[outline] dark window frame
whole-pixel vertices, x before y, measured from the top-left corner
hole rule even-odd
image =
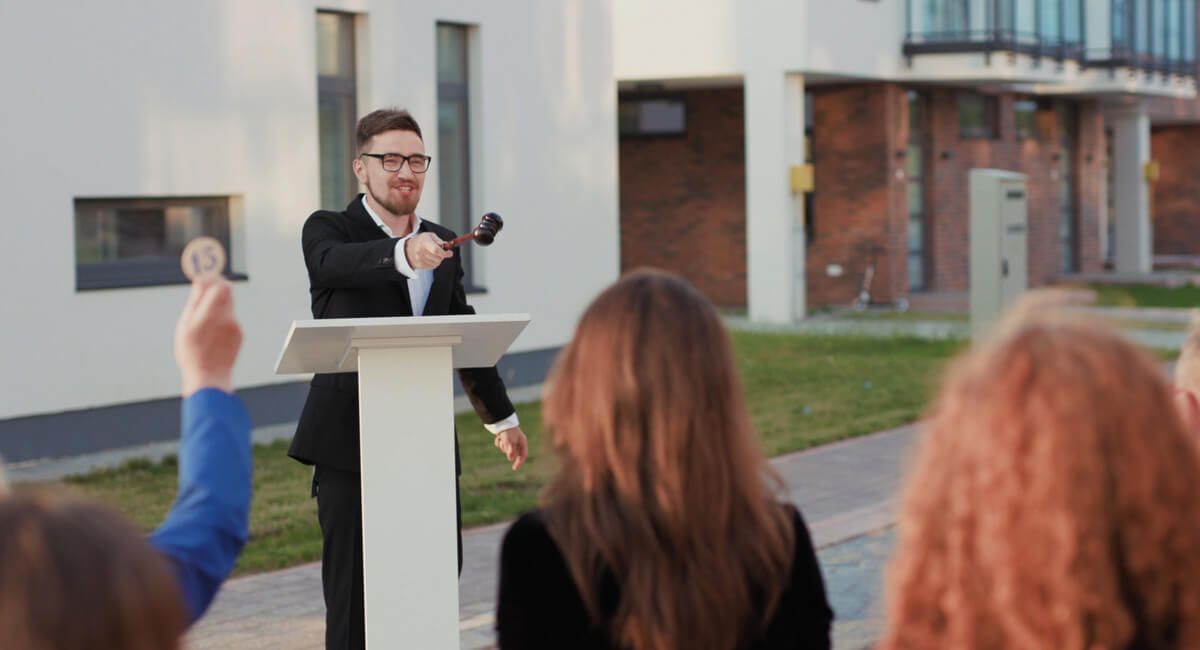
[[[929,155],[932,138],[930,129],[932,101],[929,93],[918,88],[908,88],[905,98],[909,105],[909,136],[906,143],[905,156],[906,169],[914,149],[919,148],[921,152],[920,175],[916,182],[920,186],[922,209],[918,216],[921,226],[920,250],[913,250],[909,244],[907,228],[905,232],[906,273],[912,258],[919,258],[923,276],[916,281],[909,276],[907,291],[912,292],[931,291],[934,275],[934,257],[932,253],[931,212],[929,192],[932,162]],[[919,102],[922,110],[921,120],[914,120],[911,115],[912,102]],[[905,179],[906,193],[913,183],[911,176],[906,173]],[[920,131],[914,133],[913,124],[919,121]],[[912,220],[913,216],[910,210],[908,217]],[[906,207],[910,197],[906,196]]]
[[[77,249],[75,255],[76,281],[76,292],[100,290],[189,284],[190,280],[184,275],[178,255],[171,255],[149,258],[119,259],[99,262],[79,262]],[[162,210],[172,207],[194,207],[199,206],[219,209],[225,221],[224,233],[202,233],[218,238],[226,249],[227,261],[224,276],[233,281],[249,280],[247,275],[234,269],[234,225],[233,204],[235,196],[198,196],[76,197],[73,202],[74,215],[73,228],[80,217],[81,210],[117,209]],[[75,241],[78,242],[78,232],[74,232]]]
[[[998,96],[969,91],[962,91],[957,94],[956,101],[956,107],[960,139],[981,139],[994,140],[1001,138],[1001,132],[999,120],[1000,111],[999,100]],[[978,98],[982,101],[983,115],[983,125],[978,128],[965,128],[963,124],[962,104],[964,100],[974,99]]]
[[[442,151],[438,151],[437,160],[440,181],[444,181],[447,175],[441,171],[456,158],[461,159],[463,167],[461,171],[464,182],[464,197],[465,213],[458,216],[462,226],[460,234],[470,231],[476,224],[472,223],[474,182],[472,171],[473,159],[471,154],[472,138],[471,82],[474,74],[472,67],[472,33],[473,25],[448,21],[438,21],[435,25],[435,45],[438,39],[437,30],[444,28],[461,29],[463,40],[463,49],[461,53],[464,69],[464,79],[460,81],[448,81],[441,78],[441,67],[435,56],[435,72],[439,123],[437,127],[441,133],[440,114],[443,102],[450,102],[461,108],[463,117],[463,131],[461,141],[461,149],[456,156],[445,155]],[[462,262],[464,290],[471,294],[487,294],[487,288],[478,282],[476,275],[475,247],[468,245],[459,248]],[[443,182],[439,182],[439,194],[446,192],[448,186]],[[439,138],[439,149],[445,145]],[[458,222],[449,225],[458,226]]]
[[[355,21],[356,15],[352,13],[328,10],[317,10],[317,16],[326,15],[336,16],[339,21],[349,22],[348,36],[350,57],[350,76],[323,75],[318,71],[317,79],[318,101],[318,113],[320,113],[323,99],[330,98],[349,101],[350,108],[342,125],[343,133],[336,140],[344,143],[345,151],[350,159],[337,162],[345,164],[346,185],[343,189],[347,200],[325,196],[324,183],[320,183],[322,196],[321,203],[326,209],[339,210],[343,209],[353,197],[358,194],[358,180],[350,170],[351,161],[356,153],[358,47]],[[337,154],[327,151],[320,151],[319,155],[323,161]],[[321,120],[318,118],[318,147],[323,140],[320,136]]]
[[[688,118],[689,109],[688,94],[683,92],[632,92],[628,93],[620,93],[618,97],[618,138],[623,139],[682,139],[688,136],[690,122]],[[677,103],[682,106],[682,126],[679,130],[665,131],[625,131],[620,123],[620,111],[623,103],[639,103],[651,101],[659,101]]]
[[[1042,108],[1042,104],[1035,99],[1030,97],[1017,97],[1012,104],[1012,109],[1014,120],[1014,135],[1017,140],[1034,139],[1039,139],[1041,135],[1038,126],[1038,115]],[[1032,107],[1028,112],[1032,119],[1032,122],[1028,130],[1023,130],[1019,117],[1022,112],[1022,107]]]

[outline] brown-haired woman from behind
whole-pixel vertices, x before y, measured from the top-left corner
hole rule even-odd
[[[180,645],[187,622],[183,601],[168,561],[151,549],[141,531],[113,510],[91,501],[65,495],[18,493],[0,499],[0,618],[0,647],[27,650],[176,650]]]
[[[643,271],[630,274],[606,290],[588,307],[547,381],[543,420],[562,467],[541,496],[541,508],[521,517],[508,531],[502,546],[497,615],[500,648],[623,648],[634,650],[764,648],[828,648],[832,617],[810,536],[798,510],[777,500],[784,486],[761,453],[749,418],[727,335],[711,303],[683,280],[664,273]]]
[[[889,568],[887,626],[880,648],[886,650],[943,648],[996,649],[1167,649],[1200,647],[1200,462],[1173,406],[1171,389],[1155,361],[1107,328],[1060,316],[1012,324],[997,338],[957,361],[945,378],[905,488],[899,526],[899,546]]]

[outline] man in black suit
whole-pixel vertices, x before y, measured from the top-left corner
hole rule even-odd
[[[357,156],[353,162],[354,174],[366,189],[341,212],[316,211],[303,226],[302,245],[309,276],[313,318],[348,318],[427,315],[474,314],[465,297],[462,262],[458,249],[445,252],[440,244],[455,237],[455,233],[415,215],[431,157],[426,155],[419,125],[406,110],[384,109],[366,115],[357,123]],[[322,578],[327,612],[326,645],[329,650],[364,648],[362,537],[357,374],[351,372],[315,375],[288,455],[314,467],[313,487],[323,539]],[[494,444],[518,470],[527,455],[527,441],[496,368],[460,369],[459,380],[485,426],[495,435]],[[459,504],[458,562],[462,569],[461,511]],[[396,413],[396,428],[404,427],[405,413]],[[455,439],[456,472],[462,473]]]

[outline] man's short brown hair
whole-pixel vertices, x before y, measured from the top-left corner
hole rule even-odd
[[[377,109],[362,117],[357,123],[356,134],[358,150],[361,154],[368,142],[376,135],[387,131],[398,130],[414,132],[419,138],[423,139],[420,127],[417,122],[407,110],[395,108]]]

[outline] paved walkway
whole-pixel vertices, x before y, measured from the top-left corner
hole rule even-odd
[[[890,550],[893,503],[905,451],[913,436],[913,426],[897,429],[773,459],[813,531],[837,620],[835,624],[835,648],[853,650],[868,647],[878,635],[881,619],[878,601],[882,565]],[[212,610],[189,636],[191,650],[317,650],[323,647],[323,608],[318,564],[233,580],[224,588]],[[492,645],[497,550],[506,524],[468,530],[464,534],[465,565],[460,585],[460,642],[463,649],[486,648]]]

